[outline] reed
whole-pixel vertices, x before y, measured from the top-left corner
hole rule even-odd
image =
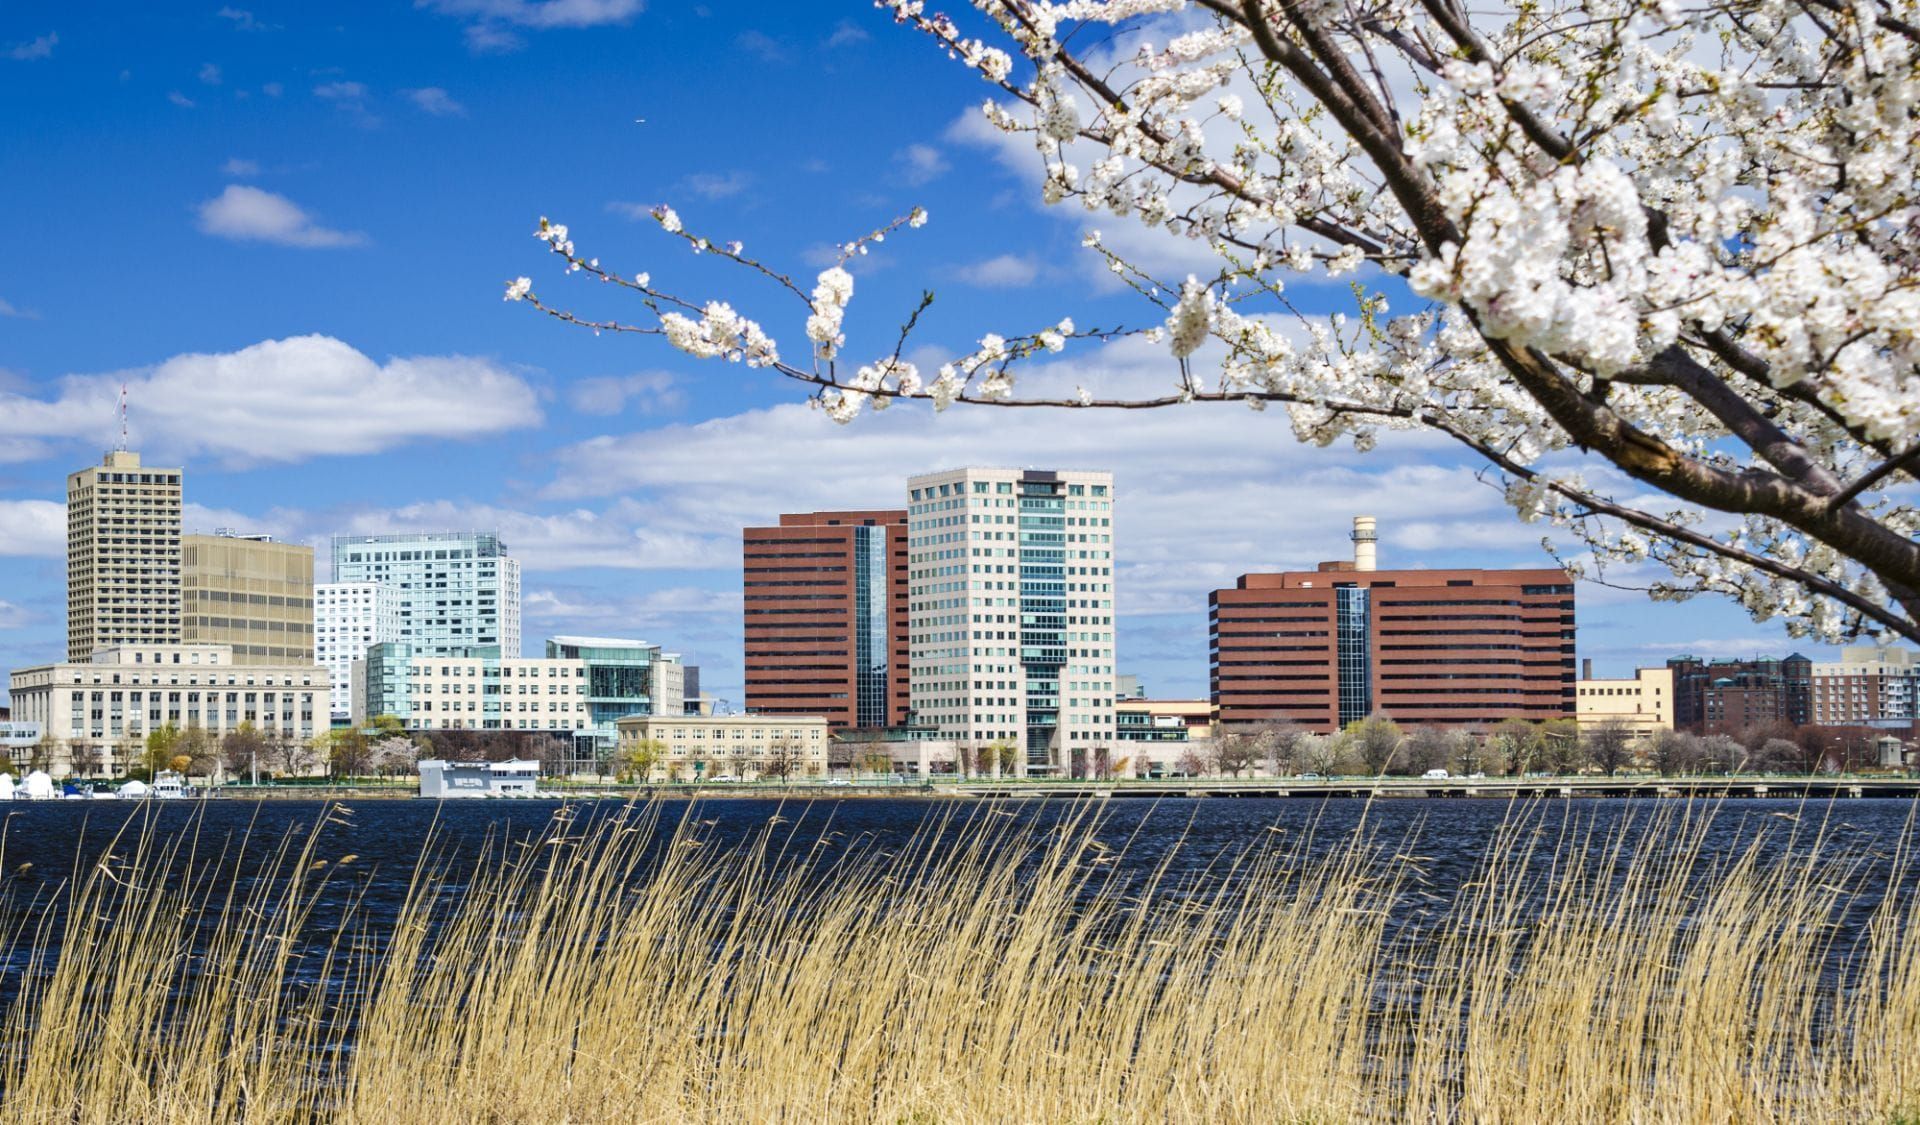
[[[5,902],[17,987],[0,1022],[0,1120],[25,1122],[1090,1121],[1325,1122],[1358,1120],[1723,1122],[1911,1120],[1920,1109],[1920,966],[1907,950],[1917,920],[1904,841],[1854,841],[1807,809],[1798,818],[1750,817],[1734,854],[1708,865],[1702,843],[1719,809],[1674,803],[1602,831],[1588,818],[1517,806],[1464,887],[1428,884],[1440,838],[1274,831],[1197,865],[1126,863],[1126,846],[1088,806],[1047,827],[997,805],[947,808],[902,842],[847,837],[806,806],[781,809],[747,843],[721,847],[697,808],[571,806],[533,837],[497,837],[460,865],[429,839],[397,912],[369,912],[356,857],[321,854],[321,833],[211,841],[137,816],[120,829],[106,858],[49,897]]]

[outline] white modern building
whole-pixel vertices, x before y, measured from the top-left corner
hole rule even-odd
[[[400,602],[395,590],[379,582],[329,582],[314,586],[314,629],[316,660],[328,669],[332,686],[331,717],[343,720],[351,716],[351,672],[354,662],[363,659],[372,645],[396,642],[400,639]]]
[[[968,468],[916,476],[909,480],[909,646],[913,721],[971,748],[1009,741],[1017,747],[1017,773],[1062,776],[1086,767],[1115,741],[1115,709],[1113,482],[1109,472]]]
[[[481,532],[438,532],[432,533],[334,537],[332,541],[332,583],[373,583],[389,587],[397,600],[398,636],[392,639],[410,646],[414,652],[447,654],[489,646],[512,658],[521,652],[521,592],[520,567],[496,534]]]
[[[586,666],[588,726],[595,736],[597,754],[603,758],[613,752],[618,740],[617,719],[638,715],[685,715],[687,669],[680,656],[643,640],[584,636],[556,636],[546,640],[546,657],[579,661]]]
[[[224,645],[143,645],[97,650],[91,660],[22,668],[11,673],[10,690],[13,721],[38,724],[52,749],[49,772],[119,775],[139,753],[146,735],[164,725],[200,729],[217,738],[246,723],[270,740],[311,740],[327,729],[328,679],[326,668],[312,665],[294,666],[235,665],[231,648]]]
[[[355,726],[364,726],[380,715],[392,715],[408,730],[489,730],[572,735],[590,730],[586,661],[578,659],[502,657],[493,647],[469,649],[455,654],[422,653],[401,642],[372,645],[355,671],[355,691],[350,716]]]

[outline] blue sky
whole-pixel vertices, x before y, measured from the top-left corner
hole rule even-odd
[[[982,331],[1027,332],[1071,314],[1081,324],[1138,323],[1148,310],[1107,283],[1079,239],[1094,224],[1172,277],[1193,251],[1039,203],[1035,159],[978,124],[984,86],[864,2],[698,5],[611,0],[423,0],[418,4],[64,4],[15,0],[0,10],[0,198],[16,229],[0,262],[0,662],[13,668],[63,651],[63,478],[114,442],[117,388],[130,385],[132,444],[151,462],[186,466],[189,531],[233,525],[323,545],[331,533],[469,527],[498,529],[526,566],[526,647],[557,631],[636,634],[680,650],[719,695],[739,700],[739,527],[799,509],[901,505],[906,474],[968,463],[1115,469],[1121,664],[1163,696],[1205,693],[1205,592],[1241,573],[1342,557],[1351,513],[1381,517],[1383,565],[1545,565],[1538,528],[1521,525],[1463,459],[1435,439],[1393,439],[1372,455],[1296,446],[1281,416],[1224,408],[1112,415],[898,409],[841,428],[804,405],[802,388],[744,368],[698,363],[647,337],[594,337],[500,300],[504,281],[527,273],[545,297],[598,316],[631,312],[612,294],[562,276],[531,232],[542,214],[569,224],[581,250],[693,297],[730,299],[799,354],[802,319],[767,290],[664,237],[642,210],[669,201],[698,233],[745,246],[808,281],[832,246],[923,204],[934,220],[857,263],[850,352],[879,354],[924,287],[938,294],[915,353],[927,361],[968,349]],[[1680,652],[1818,651],[1715,600],[1658,607],[1629,592],[1581,588],[1581,653],[1611,672]],[[1051,378],[1137,386],[1169,377],[1161,349],[1125,344],[1067,355]],[[1310,313],[1342,305],[1337,286],[1293,291]]]

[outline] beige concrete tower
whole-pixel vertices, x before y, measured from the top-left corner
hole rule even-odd
[[[139,453],[119,450],[107,453],[100,464],[75,472],[68,477],[68,660],[87,661],[96,650],[134,645],[181,643],[181,573],[182,469],[142,466]]]
[[[240,534],[222,530],[213,535],[187,535],[182,538],[183,638],[187,643],[229,645],[236,665],[306,665],[314,663],[314,552],[310,546],[278,542],[268,536]]]

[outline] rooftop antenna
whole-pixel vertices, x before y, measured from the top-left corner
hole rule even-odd
[[[120,437],[116,452],[127,452],[128,434],[128,388],[124,382],[120,390],[118,411],[120,424]]]

